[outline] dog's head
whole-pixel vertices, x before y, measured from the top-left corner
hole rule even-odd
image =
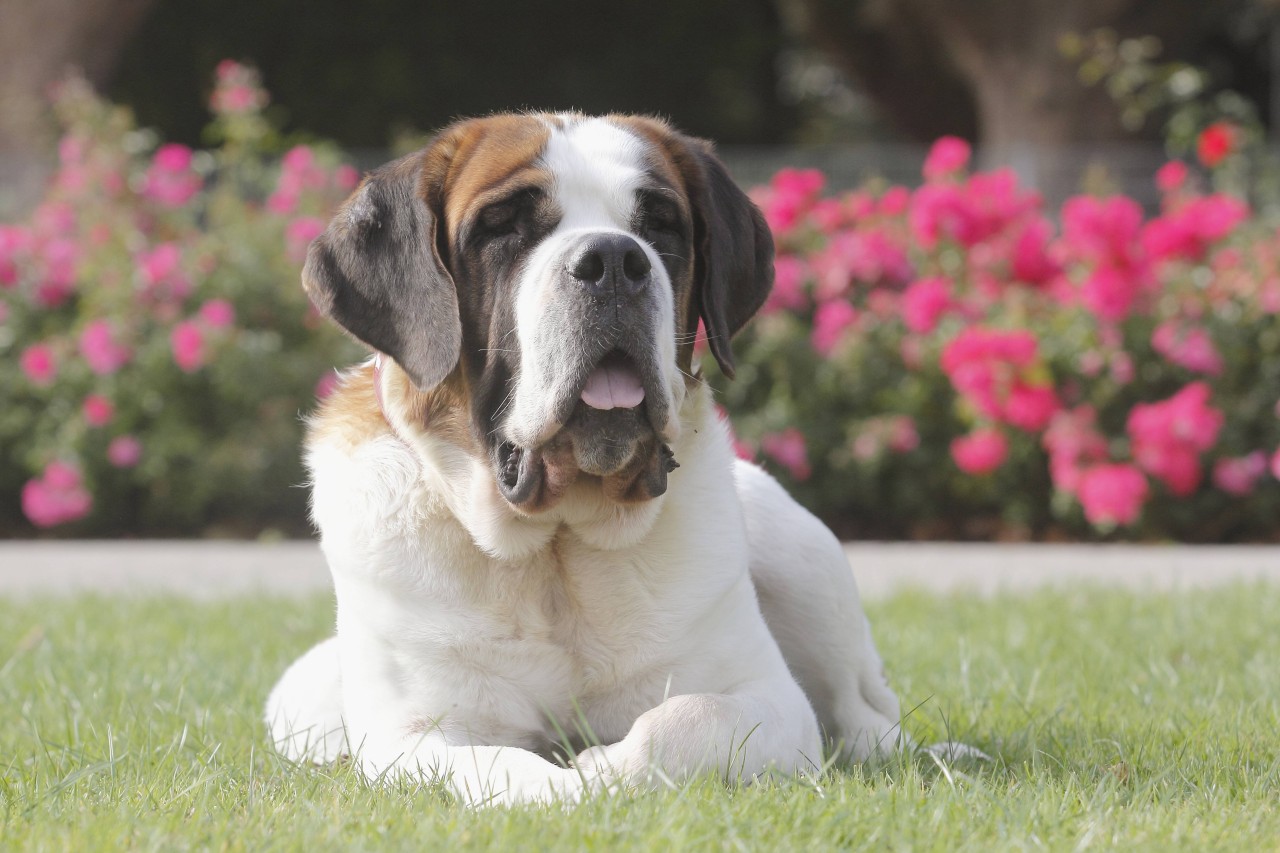
[[[372,172],[310,247],[302,281],[314,304],[357,338],[397,362],[421,392],[448,385],[470,409],[472,440],[489,463],[501,497],[523,514],[537,513],[552,506],[576,479],[597,477],[610,500],[643,501],[665,492],[670,454],[700,318],[712,353],[728,376],[734,372],[730,338],[764,302],[772,282],[772,239],[760,213],[731,179],[706,142],[680,135],[659,120],[620,116],[503,115],[457,123],[441,132],[425,149]]]

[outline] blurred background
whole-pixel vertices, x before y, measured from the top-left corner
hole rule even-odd
[[[1280,513],[1274,277],[1275,140],[1280,131],[1280,5],[1270,0],[660,0],[449,3],[231,0],[0,0],[0,222],[0,535],[306,535],[299,418],[359,351],[309,315],[296,284],[301,253],[361,171],[415,146],[452,118],[520,108],[659,113],[686,131],[716,140],[735,176],[767,211],[779,242],[779,291],[758,328],[741,341],[745,379],[721,389],[744,455],[762,460],[843,535],[881,537],[1274,539]],[[1165,404],[1152,418],[1167,427],[1180,411],[1201,415],[1201,434],[1186,447],[1133,423],[1135,409]],[[983,391],[956,373],[957,351],[986,334],[973,360],[988,376]],[[1027,332],[1033,351],[1019,356],[992,337]],[[1038,394],[1043,415],[1009,414],[1027,389]],[[1203,382],[1214,383],[1214,398],[1191,404]],[[971,463],[965,440],[996,461]]]
[[[276,0],[4,0],[0,55],[0,156],[7,188],[29,202],[49,173],[55,130],[48,120],[47,89],[74,65],[111,101],[132,106],[141,125],[158,128],[169,140],[196,145],[209,121],[206,98],[217,62],[231,57],[258,66],[272,94],[271,112],[284,130],[332,140],[362,159],[379,160],[395,142],[439,127],[456,117],[522,107],[660,113],[691,133],[718,140],[747,183],[766,179],[779,165],[821,165],[835,185],[850,186],[872,174],[908,181],[916,175],[927,144],[949,134],[974,142],[983,164],[1004,163],[1060,194],[1073,191],[1087,166],[1105,166],[1124,184],[1144,185],[1164,154],[1159,100],[1230,89],[1255,103],[1267,128],[1280,101],[1280,20],[1274,0],[711,0],[620,0],[605,7],[586,1],[460,3],[375,0],[359,5],[327,0],[299,5]]]

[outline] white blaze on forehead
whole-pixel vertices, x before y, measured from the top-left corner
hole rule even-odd
[[[520,352],[520,370],[503,428],[506,436],[520,447],[537,447],[562,426],[553,408],[560,400],[577,398],[582,392],[583,364],[583,318],[556,308],[566,289],[582,287],[568,278],[565,266],[570,253],[583,237],[592,233],[623,233],[632,236],[649,257],[654,282],[628,310],[649,312],[654,362],[662,376],[669,417],[665,438],[675,440],[679,429],[677,410],[684,393],[683,379],[675,368],[674,298],[662,259],[645,239],[630,230],[639,190],[646,182],[647,142],[605,119],[561,114],[559,127],[547,121],[549,136],[538,162],[551,178],[550,195],[560,214],[559,224],[530,252],[516,285],[516,339]],[[596,408],[633,407],[649,389],[637,388],[629,376],[603,376],[609,383],[606,395],[597,382],[588,392]],[[620,378],[618,389],[613,388],[613,378]]]
[[[552,129],[541,159],[552,178],[552,194],[564,217],[558,230],[607,227],[627,228],[635,206],[635,192],[645,178],[645,142],[605,119],[563,116],[565,127]]]

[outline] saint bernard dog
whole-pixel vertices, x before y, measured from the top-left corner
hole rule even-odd
[[[900,746],[899,704],[885,677],[846,557],[837,539],[762,470],[738,459],[693,355],[699,320],[721,370],[733,377],[731,338],[763,304],[773,281],[773,241],[763,218],[704,141],[681,135],[659,119],[522,113],[462,121],[441,132],[425,149],[371,172],[309,249],[302,282],[315,306],[377,354],[347,375],[311,420],[304,454],[313,486],[312,513],[337,592],[336,634],[297,659],[270,694],[266,713],[271,739],[287,758],[322,763],[348,758],[370,779],[412,778],[440,784],[471,804],[578,798],[588,792],[668,784],[709,772],[733,780],[816,771],[832,753],[853,761]]]

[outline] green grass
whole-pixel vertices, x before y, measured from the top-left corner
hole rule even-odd
[[[907,725],[922,742],[956,737],[997,756],[989,765],[943,768],[922,757],[833,772],[818,781],[785,781],[732,790],[707,780],[678,791],[590,801],[575,807],[468,810],[429,790],[369,788],[344,767],[317,769],[289,766],[266,748],[259,712],[270,685],[290,659],[328,631],[333,606],[327,601],[240,600],[221,604],[90,598],[0,604],[0,849],[369,849],[511,848],[990,849],[1275,850],[1280,836],[1280,589],[1238,586],[1205,593],[1145,597],[1099,589],[994,600],[903,595],[870,608],[880,647],[910,718]]]

